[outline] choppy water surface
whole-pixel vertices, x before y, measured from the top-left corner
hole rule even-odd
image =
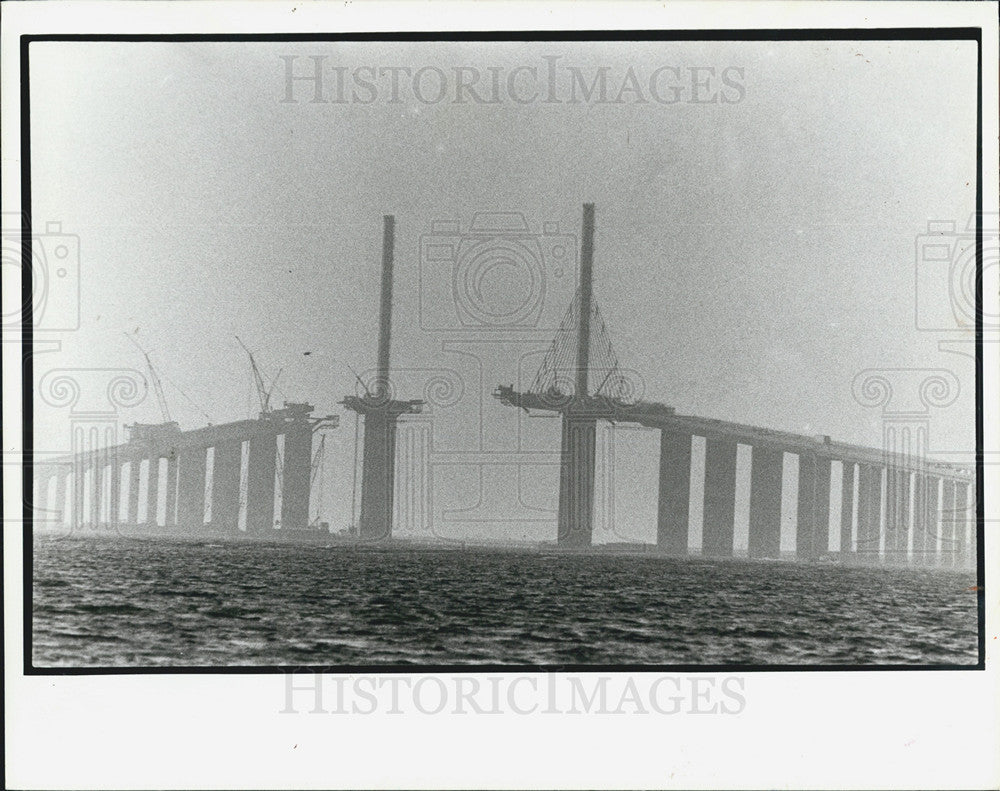
[[[977,657],[975,580],[971,573],[835,567],[774,562],[676,560],[637,556],[564,555],[489,551],[366,550],[279,545],[226,545],[144,540],[36,539],[34,565],[34,661],[37,666],[263,665],[427,663],[607,664],[772,663],[974,663]]]

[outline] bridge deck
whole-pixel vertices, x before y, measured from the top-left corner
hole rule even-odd
[[[713,439],[726,439],[749,445],[800,454],[810,454],[846,462],[892,466],[900,469],[930,473],[966,482],[972,479],[974,467],[931,460],[911,455],[892,453],[881,449],[833,441],[827,436],[816,437],[722,420],[677,414],[673,408],[657,402],[624,403],[601,396],[576,397],[559,393],[541,394],[515,391],[513,387],[498,386],[493,395],[502,403],[528,410],[551,411],[578,417],[586,417],[620,423],[632,423],[652,428],[701,436]]]

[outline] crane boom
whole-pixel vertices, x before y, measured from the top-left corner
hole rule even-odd
[[[125,332],[127,338],[131,341],[144,356],[149,374],[153,384],[154,390],[162,417],[164,423],[171,423],[171,418],[160,378],[157,373],[148,353],[139,343],[137,339]]]
[[[265,406],[265,411],[270,410],[270,402],[271,396],[284,369],[283,368],[279,368],[278,372],[271,381],[271,387],[266,391]]]
[[[252,353],[239,337],[235,336],[237,341],[249,357],[254,382],[260,404],[261,412],[267,412],[270,394],[265,385],[260,370]]]

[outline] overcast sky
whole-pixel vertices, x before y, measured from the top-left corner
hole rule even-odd
[[[62,350],[37,358],[37,373],[58,367],[144,367],[124,332],[137,330],[160,370],[218,423],[246,417],[253,404],[247,361],[232,336],[240,335],[290,400],[307,400],[323,412],[342,412],[336,401],[355,388],[347,364],[362,372],[374,365],[381,216],[396,215],[396,280],[393,357],[401,398],[420,398],[434,372],[462,381],[456,403],[432,411],[435,452],[517,449],[518,417],[486,396],[496,382],[528,381],[572,295],[572,271],[552,259],[555,242],[543,238],[544,293],[535,330],[464,326],[456,313],[451,263],[421,259],[421,239],[438,219],[458,221],[464,234],[475,212],[521,211],[535,234],[554,222],[573,250],[584,202],[596,203],[595,292],[621,363],[641,375],[645,397],[688,413],[878,446],[882,437],[881,411],[853,400],[854,375],[869,368],[945,368],[963,388],[953,405],[932,412],[931,450],[974,448],[972,358],[940,351],[938,341],[962,335],[917,329],[915,247],[929,220],[968,221],[975,197],[975,48],[972,42],[472,43],[177,44],[173,43],[32,43],[31,47],[33,213],[36,230],[53,220],[80,239],[80,329],[59,335]],[[639,466],[621,491],[638,504],[632,535],[649,539],[655,440],[624,437],[615,458]],[[353,415],[332,438],[327,506],[336,527],[349,519]],[[440,471],[435,508],[475,509],[469,466]],[[58,451],[66,446],[66,412],[39,405],[37,446]],[[487,299],[511,309],[524,298],[516,273],[501,271],[486,278]],[[167,382],[169,409],[185,429],[202,425],[205,417]],[[557,448],[556,421],[538,419],[521,439],[537,450]],[[554,473],[543,471],[541,490],[531,495],[531,508],[554,508]],[[153,397],[121,416],[126,422],[160,420]],[[288,63],[300,77],[322,66],[322,103],[310,82],[285,83]],[[535,537],[547,529],[492,525],[483,530]],[[502,470],[484,490],[508,490]],[[462,94],[458,82],[479,81]]]

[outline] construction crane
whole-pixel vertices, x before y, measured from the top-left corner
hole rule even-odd
[[[125,332],[126,337],[130,340],[143,355],[145,359],[150,378],[152,382],[162,417],[163,423],[168,423],[172,422],[160,379],[151,361],[149,354],[141,345],[136,338]]]
[[[270,411],[270,398],[283,369],[279,369],[278,373],[271,382],[271,387],[267,388],[262,374],[251,351],[238,336],[235,336],[237,341],[249,357],[255,387],[257,392],[261,413],[264,414]]]

